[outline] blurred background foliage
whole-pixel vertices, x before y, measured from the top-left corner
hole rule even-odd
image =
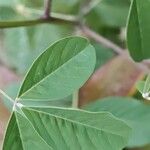
[[[84,35],[78,27],[70,25],[48,24],[43,24],[30,27],[24,27],[9,29],[0,29],[0,87],[6,91],[12,96],[16,95],[16,90],[22,79],[35,58],[46,48],[55,41],[66,36],[73,35]],[[80,90],[80,108],[96,100],[112,96],[131,97],[138,99],[138,100],[143,101],[142,96],[137,91],[135,87],[137,81],[145,77],[145,70],[141,68],[128,57],[118,55],[111,49],[91,39],[91,42],[94,46],[96,50],[97,60],[95,71],[91,77]],[[52,8],[52,12],[71,15],[78,15],[79,19],[83,19],[82,21],[86,23],[92,30],[117,44],[121,47],[126,48],[126,38],[125,40],[126,23],[130,5],[130,0],[59,0],[53,0]],[[43,12],[43,0],[0,0],[0,21],[26,20],[35,19],[41,16]],[[8,104],[0,102],[0,140],[1,142],[9,115],[9,111],[5,108]],[[150,137],[149,132],[141,131],[137,141],[143,139],[143,141],[137,145],[139,148],[134,148],[136,144],[130,145],[128,146],[133,147],[133,150],[149,150],[150,146],[143,147],[144,145],[148,145],[150,142]],[[67,101],[61,101],[63,106],[70,106],[70,98],[67,98]],[[146,126],[150,132],[150,117],[147,115]],[[144,127],[135,120],[134,123],[137,124],[139,130]],[[121,110],[125,106],[121,106],[116,108]],[[138,114],[138,118],[144,112],[141,110],[142,112]],[[121,101],[126,101],[122,98],[117,98]],[[128,108],[124,113],[128,112]],[[133,115],[137,117],[137,113]],[[130,105],[129,102],[125,105]],[[146,111],[149,113],[150,109]],[[132,98],[128,101],[132,101]]]

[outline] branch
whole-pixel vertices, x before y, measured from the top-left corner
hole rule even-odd
[[[92,39],[98,42],[99,43],[100,43],[106,47],[111,49],[117,54],[123,54],[125,50],[124,49],[119,47],[119,46],[107,39],[93,31],[88,27],[85,25],[81,25],[81,30],[83,33],[83,34]]]
[[[45,7],[44,18],[50,18],[51,8],[51,6],[52,0],[45,0]]]
[[[5,28],[11,28],[20,27],[31,26],[41,24],[52,23],[65,24],[78,25],[78,21],[77,21],[76,17],[68,15],[54,14],[55,15],[48,18],[42,18],[30,20],[18,21],[4,21],[0,22],[0,29]]]

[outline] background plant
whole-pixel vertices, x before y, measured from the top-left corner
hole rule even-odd
[[[33,139],[32,147],[38,149],[61,149],[88,149],[111,149],[118,150],[125,147],[129,149],[137,147],[136,149],[150,149],[148,145],[150,141],[149,132],[150,119],[149,114],[149,107],[148,103],[143,103],[142,94],[145,99],[149,100],[149,77],[144,81],[137,82],[137,86],[141,94],[137,92],[135,86],[137,81],[144,79],[149,72],[149,60],[150,56],[149,45],[149,30],[150,32],[149,14],[150,2],[147,0],[142,1],[138,0],[126,1],[112,0],[96,0],[92,1],[88,0],[52,1],[46,0],[43,5],[43,1],[20,1],[22,0],[10,1],[0,1],[0,28],[5,28],[0,31],[1,51],[0,58],[1,68],[0,66],[2,80],[1,85],[12,98],[8,97],[2,90],[1,92],[7,98],[3,98],[3,102],[9,109],[13,111],[6,134],[3,149],[8,149],[13,145],[12,149],[17,149],[21,147],[24,149],[30,149],[30,142],[26,141],[29,137]],[[50,44],[59,39],[69,35],[76,35],[85,36],[90,39],[91,44],[86,39],[76,36],[69,37],[58,41],[50,46]],[[36,60],[25,78],[20,90],[20,81],[28,69],[35,59]],[[96,52],[96,67],[94,73],[87,82],[83,85],[94,69],[95,59],[94,48]],[[138,61],[138,64],[132,61],[128,53],[127,48],[134,61]],[[83,110],[70,109],[72,106],[81,108]],[[1,109],[3,115],[6,110],[3,106]],[[12,139],[16,139],[16,143],[12,144]],[[6,122],[2,120],[1,126]],[[127,29],[127,36],[124,35]],[[15,132],[11,133],[13,128]],[[9,82],[9,86],[5,85]],[[3,119],[8,118],[2,116]],[[16,136],[20,133],[20,137]],[[48,48],[43,52],[46,47]]]

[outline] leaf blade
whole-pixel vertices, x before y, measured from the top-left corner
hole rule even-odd
[[[41,150],[43,149],[48,150],[52,150],[52,148],[47,145],[40,137],[36,132],[28,120],[18,113],[16,112],[14,112],[10,120],[6,134],[3,146],[3,150],[18,150],[16,149],[23,150],[30,150],[32,146],[32,150]],[[14,130],[15,129],[17,130]]]
[[[124,147],[127,141],[129,134],[130,129],[125,123],[118,120],[108,113],[96,113],[98,114],[82,111],[72,110],[68,109],[50,108],[35,108],[31,109],[23,108],[23,111],[28,118],[32,123],[34,127],[36,130],[45,141],[49,144],[49,140],[50,142],[52,138],[56,143],[55,145],[51,145],[54,149],[58,149],[60,147],[65,150],[75,150],[77,146],[78,148],[79,149],[91,150],[89,149],[97,150],[104,150],[102,149],[109,150],[119,150]],[[43,128],[38,129],[37,125],[42,127]],[[43,133],[47,133],[47,134],[46,138]],[[117,123],[118,127],[116,128],[115,124],[116,125]],[[97,121],[99,117],[99,122],[95,122]],[[49,126],[46,125],[48,122]],[[111,122],[113,120],[114,124]],[[69,140],[72,138],[74,140]],[[123,130],[120,129],[123,128]],[[59,145],[59,147],[56,146]],[[100,129],[103,128],[102,130]],[[51,138],[48,137],[50,136]]]
[[[127,43],[129,51],[132,57],[135,61],[143,61],[141,60],[150,58],[150,51],[148,50],[150,45],[148,40],[150,37],[148,33],[149,33],[150,29],[149,12],[150,6],[150,2],[147,0],[143,1],[139,0],[132,0],[131,6],[129,14],[129,18],[127,28]]]
[[[19,136],[19,132],[16,120],[16,117],[14,113],[13,113],[10,120],[9,125],[7,129],[7,131],[5,137],[4,143],[3,146],[3,150],[9,150],[11,146],[11,149],[14,150],[18,149],[23,150],[23,145],[22,147],[21,139],[17,137],[17,133]],[[16,144],[12,144],[14,143],[13,140],[9,139],[12,138],[18,143]],[[16,134],[8,134],[12,131],[15,131]]]
[[[145,104],[135,100],[136,99],[130,98],[115,97],[111,97],[109,98],[105,98],[98,101],[90,104],[85,107],[86,110],[91,111],[97,112],[98,111],[108,111],[112,113],[114,115],[122,120],[124,120],[127,124],[131,126],[133,130],[131,138],[130,137],[128,145],[129,147],[142,146],[148,144],[149,144],[150,140],[150,131],[150,124],[149,120],[150,120],[149,106],[145,105]]]
[[[79,37],[71,37],[59,41],[57,42],[44,52],[34,63],[32,67],[26,77],[19,93],[19,98],[32,99],[37,99],[35,98],[42,99],[56,99],[64,97],[72,93],[75,89],[80,87],[87,79],[90,75],[93,70],[94,70],[95,60],[95,53],[94,48],[90,45],[86,39]],[[47,88],[50,89],[47,93]],[[87,61],[88,59],[89,63]]]

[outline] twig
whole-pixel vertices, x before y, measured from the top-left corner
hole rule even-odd
[[[92,39],[93,39],[99,43],[100,43],[106,47],[112,49],[115,53],[120,54],[124,54],[125,49],[124,51],[124,49],[119,47],[119,46],[107,39],[93,31],[88,27],[85,25],[81,25],[81,29],[83,33],[83,34]]]
[[[78,23],[78,22],[75,17],[70,18],[72,17],[69,16],[67,15],[58,15],[57,13],[57,17],[53,16],[52,16],[49,18],[43,18],[30,20],[20,21],[6,21],[0,22],[0,29],[5,28],[11,28],[20,27],[31,26],[40,24],[53,23],[64,24],[68,24],[77,25]],[[59,17],[60,16],[62,17]]]
[[[44,18],[50,18],[50,17],[51,13],[50,15],[51,11],[51,6],[52,0],[45,0],[44,3],[45,7]]]

